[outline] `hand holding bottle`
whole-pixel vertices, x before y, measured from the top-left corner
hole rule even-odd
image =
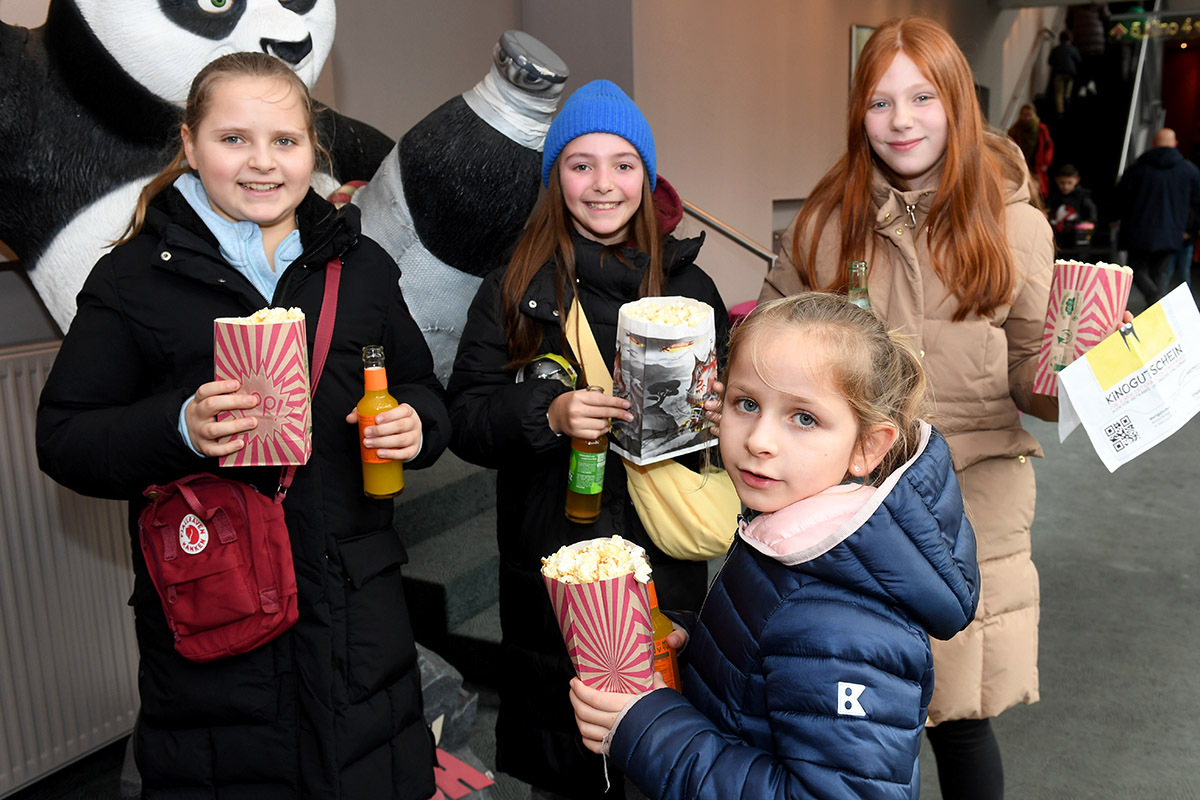
[[[551,404],[547,414],[550,427],[555,433],[581,439],[593,440],[608,432],[611,418],[619,418],[629,422],[633,419],[628,401],[599,392],[582,389],[558,395]]]
[[[364,378],[364,395],[347,418],[357,423],[360,442],[364,495],[378,499],[392,498],[404,490],[403,466],[400,462],[401,456],[414,457],[420,444],[420,420],[411,407],[400,403],[389,394],[383,346],[369,345],[363,348]]]
[[[667,645],[678,653],[687,643],[689,636],[687,631],[672,620],[670,620],[674,629],[665,639]]]
[[[404,403],[376,415],[375,422],[364,429],[363,444],[369,449],[374,449],[379,457],[387,460],[408,461],[417,455],[422,439],[422,430],[420,417],[410,405]],[[346,417],[347,423],[358,424],[358,412],[355,408]]]

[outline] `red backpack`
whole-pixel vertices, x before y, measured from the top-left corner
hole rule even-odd
[[[249,651],[281,635],[298,620],[297,587],[291,545],[282,503],[294,476],[295,465],[283,468],[278,491],[272,500],[248,484],[204,473],[190,475],[162,486],[152,485],[142,493],[151,501],[139,515],[139,539],[147,569],[159,596],[179,654],[193,661],[205,662]],[[341,262],[334,258],[327,264],[325,290],[314,345],[311,390],[314,395],[332,338]]]
[[[298,620],[297,588],[289,536],[281,502],[275,502],[247,484],[206,474],[194,474],[162,486],[151,486],[143,493],[152,501],[142,512],[139,521],[141,549],[151,578],[157,590],[178,652],[189,660],[204,662],[249,651],[283,633]]]

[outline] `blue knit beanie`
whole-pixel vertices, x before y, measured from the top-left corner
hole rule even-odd
[[[637,150],[649,177],[651,191],[655,188],[657,178],[655,146],[652,132],[646,119],[634,102],[613,82],[606,80],[596,80],[581,87],[570,96],[550,126],[545,138],[542,171],[543,184],[548,186],[550,172],[557,158],[566,145],[575,138],[592,133],[608,133],[618,135],[632,144]]]

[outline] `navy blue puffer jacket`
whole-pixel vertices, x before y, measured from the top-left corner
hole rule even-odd
[[[934,676],[928,635],[949,639],[973,619],[980,584],[973,537],[944,438],[926,425],[922,451],[872,493],[832,490],[746,524],[709,594],[689,641],[683,681],[684,697],[668,688],[653,692],[630,706],[612,736],[610,758],[651,797],[675,799],[786,798],[916,798],[919,790],[918,753]],[[813,499],[823,515],[831,501],[841,514],[812,519]]]

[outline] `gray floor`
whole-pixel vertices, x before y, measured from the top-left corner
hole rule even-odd
[[[1200,609],[1200,418],[1196,418],[1166,442],[1111,475],[1104,469],[1082,429],[1060,446],[1055,427],[1032,419],[1026,423],[1044,445],[1047,457],[1037,465],[1039,495],[1034,534],[1035,559],[1041,575],[1042,609],[1040,656],[1043,701],[1007,712],[995,721],[1006,768],[1008,797],[1018,800],[1156,798],[1200,798],[1200,643],[1195,618]],[[16,795],[21,799],[107,800],[118,797],[120,753],[110,748]],[[487,764],[493,763],[495,695],[482,689],[472,751]],[[489,791],[493,800],[523,800],[529,796],[527,785],[497,774],[498,785]],[[935,772],[927,747],[922,755],[923,795],[938,798]]]
[[[1042,607],[1040,642],[1041,703],[1008,711],[995,721],[1005,766],[1009,798],[1200,798],[1200,647],[1195,619],[1200,605],[1200,418],[1196,418],[1164,443],[1111,474],[1103,467],[1082,429],[1059,445],[1056,426],[1029,419],[1025,425],[1042,442],[1047,457],[1036,464],[1039,496],[1034,530],[1034,558],[1041,576]],[[937,798],[933,764],[926,747],[922,759],[924,795]]]

